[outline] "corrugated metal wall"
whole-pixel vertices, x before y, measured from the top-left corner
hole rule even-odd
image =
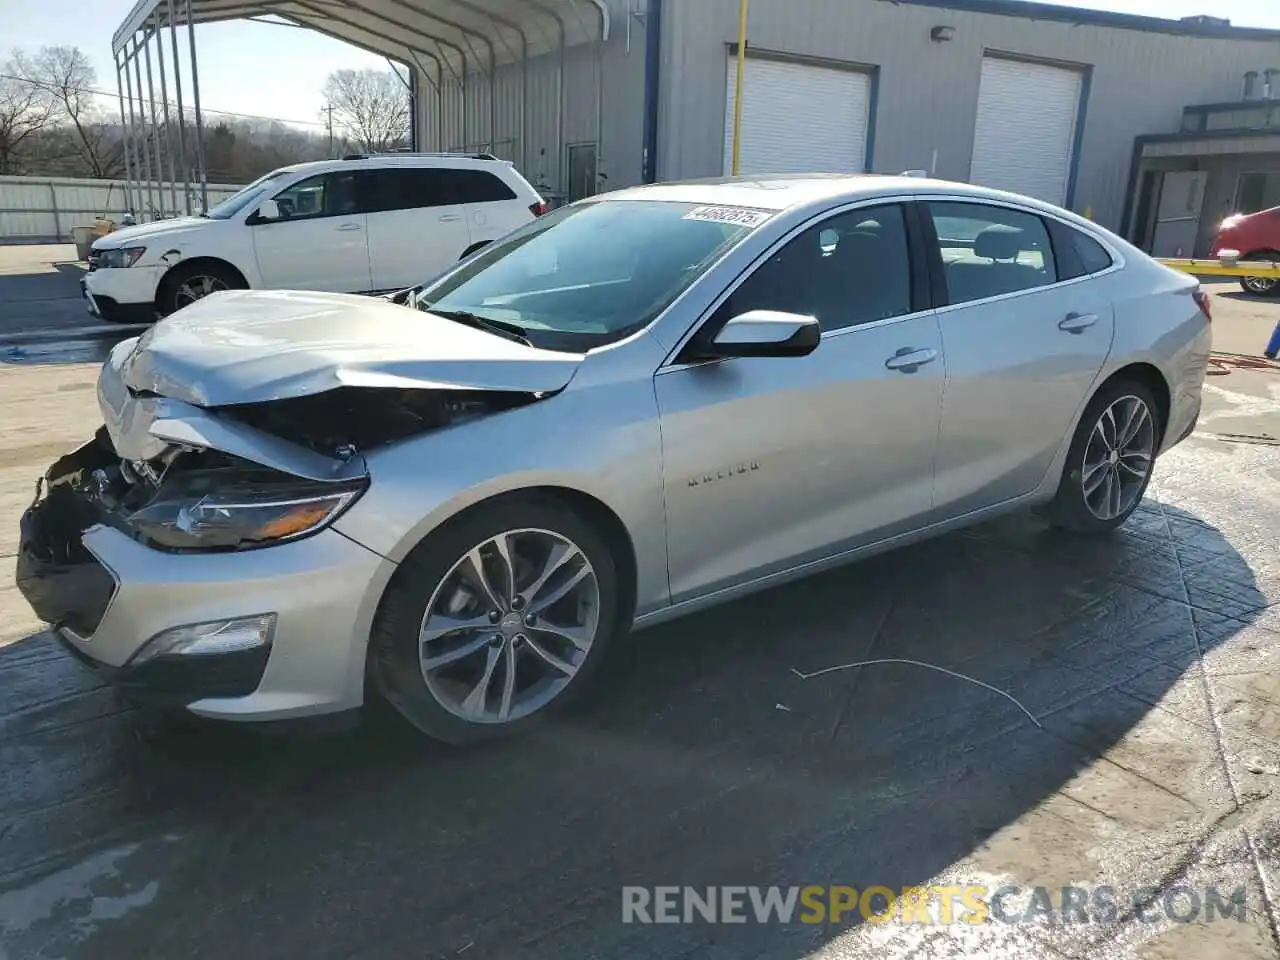
[[[1112,228],[1119,226],[1135,135],[1179,130],[1183,105],[1232,100],[1240,95],[1244,71],[1280,64],[1280,43],[1200,38],[864,0],[751,0],[749,24],[750,45],[760,49],[879,66],[872,165],[877,173],[930,168],[937,150],[937,176],[957,180],[968,179],[982,55],[987,50],[1090,67],[1092,75],[1073,206]],[[727,45],[737,40],[738,0],[665,0],[658,176],[664,180],[721,173]],[[933,25],[954,26],[954,40],[940,43],[929,39]]]
[[[0,242],[69,239],[72,225],[91,225],[95,217],[104,215],[118,223],[128,209],[124,181],[92,179],[0,176]],[[208,184],[210,206],[239,190],[239,185]],[[193,187],[193,198],[198,206],[200,189]],[[166,182],[163,186],[167,206],[170,191]],[[179,185],[176,192],[181,196],[183,188]]]
[[[610,0],[612,28],[601,59],[603,90],[603,137],[597,135],[597,43],[570,45],[564,55],[564,111],[562,140],[560,114],[561,55],[557,52],[532,58],[526,63],[498,65],[492,101],[494,124],[490,131],[491,97],[488,76],[473,59],[462,84],[445,70],[442,97],[438,97],[430,82],[438,82],[433,64],[427,64],[429,82],[423,81],[419,112],[422,150],[489,150],[492,135],[496,155],[513,161],[530,182],[556,193],[567,192],[567,145],[598,142],[599,169],[606,177],[606,189],[640,183],[643,124],[644,19],[630,16],[628,0]]]

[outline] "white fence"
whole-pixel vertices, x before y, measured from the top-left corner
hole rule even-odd
[[[0,176],[0,243],[69,241],[73,225],[92,225],[95,218],[104,216],[119,223],[128,209],[125,181],[94,179]],[[150,209],[147,188],[134,186],[134,212],[139,222],[152,219],[146,212]],[[239,185],[208,184],[208,198],[211,205],[239,190]],[[169,183],[161,186],[165,215],[172,215],[172,194]],[[199,185],[190,187],[193,211],[201,209]],[[186,212],[182,186],[178,185],[176,191],[180,210]],[[157,201],[153,186],[150,202]]]

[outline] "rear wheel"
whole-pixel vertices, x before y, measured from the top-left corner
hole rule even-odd
[[[482,507],[429,537],[410,554],[385,594],[371,637],[370,668],[376,687],[413,724],[432,737],[451,743],[470,742],[518,733],[565,705],[584,686],[619,626],[617,570],[605,538],[581,516],[556,500],[514,495]]]
[[[1105,534],[1124,523],[1140,502],[1149,484],[1163,428],[1158,405],[1151,391],[1138,380],[1121,380],[1105,385],[1088,405],[1073,438],[1057,493],[1048,513],[1055,526],[1086,534]]]

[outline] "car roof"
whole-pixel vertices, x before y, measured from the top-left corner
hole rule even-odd
[[[851,174],[790,174],[759,177],[725,177],[664,183],[618,190],[599,199],[612,200],[653,200],[750,207],[778,211],[828,202],[904,194],[941,193],[984,199],[1009,201],[1045,208],[1050,206],[1026,197],[963,183],[904,175]]]

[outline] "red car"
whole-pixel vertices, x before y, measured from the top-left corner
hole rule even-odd
[[[1218,258],[1224,253],[1243,261],[1270,261],[1280,264],[1280,206],[1246,215],[1232,215],[1222,222],[1210,253],[1211,257]],[[1241,285],[1246,293],[1257,296],[1269,296],[1280,292],[1280,280],[1267,277],[1246,277],[1241,279]]]

